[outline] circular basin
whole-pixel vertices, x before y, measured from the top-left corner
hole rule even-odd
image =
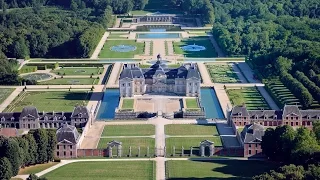
[[[112,51],[119,52],[129,52],[134,51],[138,48],[136,46],[128,45],[116,45],[118,46],[114,46],[110,47],[111,52]]]

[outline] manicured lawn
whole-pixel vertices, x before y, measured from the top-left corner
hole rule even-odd
[[[133,109],[134,101],[134,99],[123,99],[123,103],[121,108],[124,109]]]
[[[186,39],[184,39],[180,42],[174,42],[173,45],[175,54],[182,54],[186,57],[201,57],[205,58],[216,57],[217,55],[213,46],[210,40],[204,36],[200,36],[198,37],[194,37]],[[187,45],[195,45],[193,44],[206,47],[206,50],[200,51],[185,51],[180,48]]]
[[[209,73],[212,81],[216,83],[237,83],[241,82],[238,77],[234,72],[231,65],[229,64],[207,64],[206,66]]]
[[[270,109],[269,105],[268,104],[260,93],[256,88],[252,87],[253,88],[234,89],[229,89],[226,91],[229,97],[232,104],[233,105],[240,105],[245,104],[248,109],[251,110],[257,110],[262,108],[265,109]]]
[[[51,180],[77,180],[81,179],[92,180],[104,180],[108,179],[113,180],[129,180],[133,179],[140,180],[153,180],[155,177],[155,161],[128,161],[124,162],[124,161],[120,162],[114,161],[116,162],[77,162],[68,164],[48,173],[43,176]]]
[[[126,37],[122,37],[125,35],[130,35],[127,33],[111,33],[110,35],[109,33],[108,39],[129,39]]]
[[[14,90],[15,89],[4,88],[0,88],[0,105]]]
[[[155,129],[154,125],[146,124],[148,125],[108,125],[104,126],[104,128],[103,132],[101,136],[147,136],[154,135],[155,133]]]
[[[5,110],[5,112],[19,112],[26,106],[33,106],[37,107],[38,111],[45,111],[50,112],[55,111],[55,112],[59,111],[70,112],[73,110],[76,105],[86,105],[91,96],[92,93],[90,92],[79,91],[75,92],[61,91],[46,91],[41,92],[25,92],[23,93],[12,102]]]
[[[175,156],[179,156],[182,155],[182,147],[184,147],[184,155],[186,156],[190,155],[190,147],[193,147],[193,152],[191,153],[195,156],[198,156],[199,154],[199,148],[200,142],[204,140],[208,140],[214,142],[214,146],[222,146],[222,144],[220,136],[216,136],[214,137],[172,137],[166,138],[166,152],[168,156],[174,155],[173,154],[173,149],[175,146]]]
[[[268,172],[269,170],[277,168],[277,166],[273,164],[263,161],[231,160],[218,160],[214,161],[166,161],[166,178],[169,179],[180,179],[178,178],[185,179],[183,178],[190,179],[236,179],[251,179],[253,176],[261,174],[264,172]]]
[[[194,109],[199,108],[197,101],[195,98],[189,98],[185,99],[186,101],[186,105],[187,107],[186,108]]]
[[[98,84],[99,80],[100,79],[94,78],[67,78],[63,77],[65,78],[59,78],[46,81],[39,82],[38,84],[43,85],[91,85]]]
[[[144,52],[144,43],[139,43],[134,40],[107,40],[104,46],[99,55],[99,58],[133,58],[135,54],[136,55],[143,54]],[[135,46],[138,48],[134,51],[126,52],[118,52],[112,51],[109,49],[113,46],[117,46],[120,45],[128,45]]]
[[[130,12],[132,15],[145,15],[152,12],[148,11],[140,10],[135,10]]]
[[[20,169],[18,174],[20,175],[27,174],[34,174],[40,172],[57,164],[59,163],[57,162],[49,162],[51,163],[42,164],[38,164],[36,165],[23,168]]]
[[[219,135],[219,134],[215,125],[204,125],[186,124],[170,124],[165,126],[165,134],[168,135]]]
[[[70,68],[64,67],[66,68],[62,68],[57,70],[50,71],[58,75],[97,75],[103,72],[103,68],[97,68],[91,67],[93,68],[88,68],[74,67]]]
[[[122,142],[122,152],[123,157],[129,155],[129,148],[131,145],[132,151],[132,157],[136,157],[136,156],[138,153],[138,147],[140,147],[141,153],[140,151],[140,156],[143,157],[147,154],[147,147],[151,148],[150,149],[149,152],[149,156],[153,156],[154,149],[155,145],[155,139],[153,138],[134,138],[136,137],[131,138],[127,137],[128,138],[100,138],[100,140],[98,146],[99,149],[104,149],[107,147],[107,143],[113,140],[119,141]]]

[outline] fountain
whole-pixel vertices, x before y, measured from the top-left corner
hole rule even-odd
[[[181,47],[182,50],[187,51],[193,52],[202,51],[206,50],[206,47],[197,45],[195,43],[192,45],[188,45]]]
[[[129,52],[134,51],[138,48],[136,46],[128,45],[116,45],[118,46],[114,46],[110,47],[111,52],[112,51],[119,52]]]

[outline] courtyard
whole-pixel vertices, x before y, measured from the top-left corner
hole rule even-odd
[[[88,91],[33,91],[26,91],[28,92],[23,92],[18,96],[14,100],[5,110],[5,112],[19,112],[26,106],[33,106],[37,107],[38,111],[42,111],[51,112],[53,111],[58,112],[72,112],[75,106],[80,105],[87,105],[89,99],[90,99],[92,92]]]
[[[107,40],[104,45],[99,55],[99,58],[133,58],[135,54],[136,55],[143,54],[144,52],[144,43],[137,42],[134,40]],[[111,50],[112,46],[113,47],[119,46],[121,48],[122,45],[126,46],[135,47],[137,48],[134,50],[128,50],[128,52],[124,52],[116,51]]]
[[[76,180],[80,179],[95,180],[103,180],[107,179],[114,180],[131,180],[133,176],[137,180],[153,180],[155,177],[155,161],[126,161],[102,162],[98,161],[96,162],[76,162],[69,164],[63,166],[44,175],[45,178],[52,180]]]
[[[108,125],[104,126],[104,129],[101,136],[150,136],[155,134],[155,129],[154,125],[147,124],[145,125]]]

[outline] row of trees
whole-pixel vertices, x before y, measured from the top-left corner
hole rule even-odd
[[[17,175],[20,167],[23,167],[31,165],[45,163],[54,160],[54,152],[56,145],[56,137],[55,130],[38,129],[20,137],[6,138],[0,135],[0,179],[9,179],[12,177]]]
[[[310,164],[316,164],[320,163],[320,141],[319,137],[320,131],[320,121],[314,121],[313,132],[304,127],[301,127],[295,130],[290,126],[286,125],[277,127],[276,129],[269,128],[265,131],[265,135],[262,137],[262,141],[261,145],[263,152],[269,159],[285,163],[293,163],[293,164],[306,166]]]
[[[311,68],[308,73],[308,76],[310,79],[311,80],[318,86],[320,87],[320,74],[317,75]]]
[[[213,24],[215,20],[214,8],[212,2],[211,4],[210,0],[170,0],[170,4],[171,2],[172,6],[175,6],[181,9],[185,14],[190,15],[197,15],[201,16],[204,22],[208,24]]]
[[[278,171],[271,170],[269,173],[266,173],[256,176],[253,177],[253,180],[285,180],[289,179],[300,180],[314,180],[319,178],[320,176],[320,166],[312,165],[308,166],[305,171],[304,166],[298,166],[291,164],[290,165],[286,165],[279,168]]]
[[[318,86],[307,77],[303,72],[297,71],[294,74],[296,79],[302,83],[310,92],[315,99],[320,103],[320,87]]]
[[[318,32],[320,21],[320,12],[316,0],[305,0],[297,2],[289,0],[278,1],[274,0],[268,1],[246,1],[230,0],[228,1],[220,0],[213,1],[215,9],[215,23],[212,32],[221,48],[230,56],[248,56],[252,63],[258,71],[263,72],[263,78],[277,78],[280,74],[280,70],[275,71],[278,57],[281,56],[292,60],[291,68],[286,71],[292,75],[298,70],[308,75],[310,69],[315,73],[311,76],[307,76],[318,86],[320,70],[320,35]],[[307,88],[310,92],[312,91],[308,86]],[[310,103],[303,103],[307,105]],[[292,87],[287,88],[292,89]]]

